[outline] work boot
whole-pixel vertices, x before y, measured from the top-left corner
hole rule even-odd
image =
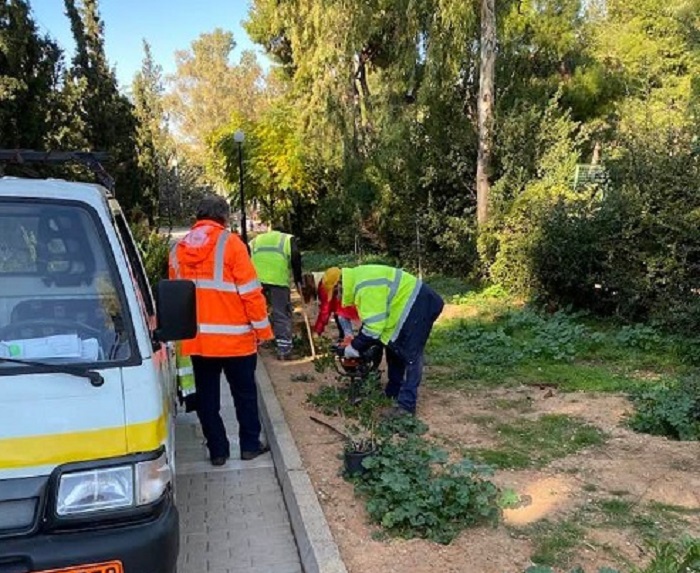
[[[404,416],[412,416],[413,414],[398,405],[393,405],[395,406],[388,407],[381,410],[380,415],[381,419],[387,421],[395,419]]]
[[[245,461],[249,461],[254,459],[261,455],[270,451],[269,445],[262,445],[258,450],[254,451],[241,451],[241,459]]]

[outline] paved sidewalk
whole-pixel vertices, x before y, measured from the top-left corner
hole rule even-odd
[[[215,468],[209,463],[200,428],[195,414],[180,413],[176,421],[177,502],[180,510],[181,543],[178,573],[302,573],[302,568],[289,517],[271,455],[266,454],[252,461],[243,462],[239,459],[238,430],[230,392],[227,385],[222,381],[222,413],[231,443],[232,458],[222,468]]]

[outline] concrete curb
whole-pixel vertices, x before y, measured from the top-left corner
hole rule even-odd
[[[283,495],[290,517],[292,527],[297,543],[303,569],[305,573],[348,573],[338,548],[334,540],[309,477],[303,466],[301,458],[278,401],[271,381],[264,365],[259,356],[256,376],[260,398],[260,409],[262,421],[272,454],[278,479],[282,487]]]

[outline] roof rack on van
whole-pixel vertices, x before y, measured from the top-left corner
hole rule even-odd
[[[39,163],[55,164],[70,163],[72,162],[79,163],[89,168],[97,178],[99,182],[111,192],[114,192],[115,184],[113,177],[106,171],[101,162],[109,160],[109,155],[105,152],[77,151],[40,151],[17,149],[0,149],[0,162],[16,164]]]

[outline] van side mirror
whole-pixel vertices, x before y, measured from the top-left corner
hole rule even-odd
[[[187,280],[162,280],[158,282],[157,293],[157,323],[156,338],[161,342],[165,342],[191,339],[195,337],[197,332],[196,291],[194,282]]]

